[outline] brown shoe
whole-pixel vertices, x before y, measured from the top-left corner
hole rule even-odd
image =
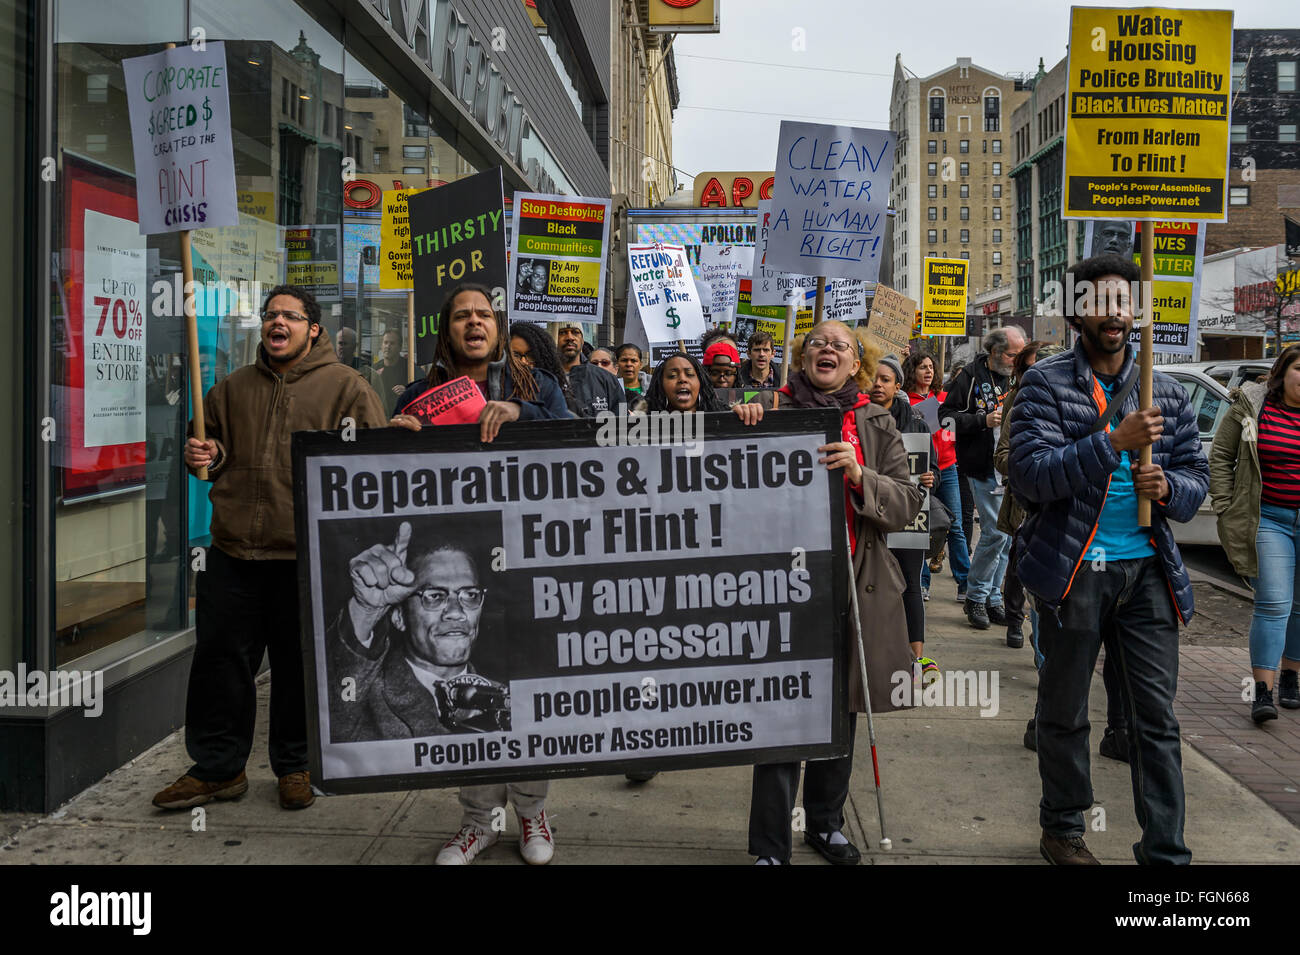
[[[187,774],[155,795],[151,803],[157,807],[170,810],[188,808],[205,804],[214,798],[222,800],[236,799],[248,790],[248,783],[245,773],[241,772],[235,778],[221,782],[205,782]]]
[[[1052,865],[1101,865],[1087,848],[1081,836],[1061,837],[1044,832],[1040,841],[1040,854]]]
[[[305,809],[315,802],[315,796],[311,789],[309,772],[302,771],[285,775],[279,779],[279,803],[281,808],[289,810]]]

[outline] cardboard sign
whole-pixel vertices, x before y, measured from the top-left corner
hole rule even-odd
[[[773,196],[767,264],[775,269],[797,273],[877,281],[881,261],[890,252],[883,243],[896,137],[889,131],[785,121],[781,123]]]
[[[387,190],[382,193],[382,212],[380,236],[380,255],[378,275],[379,288],[386,290],[409,290],[413,288],[413,277],[408,199],[412,195],[425,191],[424,189],[404,189],[400,190]]]
[[[505,427],[490,448],[478,442],[478,428],[360,429],[350,441],[337,432],[298,432],[293,436],[294,500],[311,780],[326,793],[351,793],[835,757],[848,750],[846,614],[849,581],[843,476],[818,465],[816,448],[842,437],[839,409],[788,410],[748,430],[733,414],[675,415],[680,443],[648,443],[644,427],[675,426],[643,416],[547,422],[545,427]],[[397,565],[410,571],[404,586],[369,572]],[[757,514],[765,544],[753,547]]]
[[[960,259],[928,258],[924,260],[923,278],[924,290],[922,336],[966,336],[969,260]]]
[[[605,261],[609,235],[610,200],[529,193],[515,193],[513,205],[510,282],[507,302],[511,321],[560,321],[599,322],[603,315]]]
[[[468,376],[462,376],[430,389],[408,404],[401,413],[415,416],[427,425],[462,424],[477,422],[487,403],[478,386]]]
[[[140,235],[171,233],[199,228],[239,225],[224,42],[212,41],[201,52],[188,45],[122,61],[127,95],[134,157]]]
[[[694,277],[682,246],[657,243],[652,245],[628,245],[629,286],[636,301],[648,341],[652,343],[697,338],[705,332],[703,316]]]
[[[1113,216],[1128,219],[1225,220],[1226,216],[1226,178],[1228,173],[1233,49],[1232,10],[1196,11],[1152,7],[1121,9],[1075,6],[1071,15],[1066,113],[1063,216],[1078,218]]]
[[[501,168],[496,168],[408,197],[413,269],[417,364],[432,362],[439,314],[448,290],[463,282],[475,282],[494,290],[494,296],[504,298],[507,281],[507,266]]]
[[[917,309],[914,300],[889,287],[877,284],[866,333],[890,354],[903,355],[909,343]]]

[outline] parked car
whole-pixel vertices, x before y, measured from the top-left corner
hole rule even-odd
[[[1228,392],[1243,380],[1253,380],[1258,374],[1267,373],[1271,363],[1245,360],[1238,361],[1160,365],[1154,367],[1178,381],[1187,392],[1195,416],[1204,452],[1208,456],[1215,432],[1231,404]],[[1219,546],[1216,517],[1208,494],[1193,520],[1185,524],[1170,522],[1178,544]]]

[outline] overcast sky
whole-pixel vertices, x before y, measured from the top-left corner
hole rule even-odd
[[[673,122],[673,159],[680,181],[690,185],[690,176],[704,170],[771,170],[774,166],[779,126],[782,117],[888,129],[890,91],[896,54],[901,54],[904,67],[923,77],[954,63],[957,57],[969,56],[975,64],[998,73],[1035,73],[1040,56],[1048,70],[1065,55],[1070,3],[1065,0],[928,0],[921,2],[866,0],[722,0],[720,34],[699,36],[679,35],[673,46],[682,100]],[[1300,7],[1292,0],[1243,0],[1232,5],[1236,28],[1300,28]],[[1177,0],[1178,8],[1224,9],[1224,2]],[[1092,6],[1132,6],[1095,0]],[[797,30],[802,31],[803,51],[796,50]]]

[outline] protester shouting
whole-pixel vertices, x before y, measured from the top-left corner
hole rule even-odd
[[[995,438],[1002,419],[1002,401],[1010,386],[1014,360],[1026,341],[1019,328],[1012,326],[991,331],[983,339],[984,352],[955,377],[939,410],[940,422],[950,420],[955,424],[957,463],[962,477],[969,482],[972,498],[980,520],[980,533],[972,557],[963,609],[970,625],[977,629],[988,629],[991,622],[1005,627],[1006,619],[1002,604],[1001,588],[1011,542],[996,526],[999,504],[997,476],[993,466]]]
[[[195,763],[185,775],[153,797],[154,806],[177,810],[242,795],[249,788],[244,768],[252,747],[257,705],[256,673],[268,651],[272,673],[269,750],[271,769],[279,779],[280,807],[301,810],[314,802],[307,765],[306,705],[301,651],[290,435],[295,431],[382,427],[387,420],[378,396],[359,372],[340,363],[321,321],[320,307],[309,290],[283,284],[272,289],[264,304],[257,360],[216,383],[204,397],[205,440],[189,437],[183,457],[192,473],[206,467],[212,507],[211,540],[196,586],[196,640],[186,703],[186,750]]]
[[[952,573],[959,593],[965,592],[970,565],[970,554],[960,518],[961,512],[960,479],[956,461],[955,436],[951,430],[941,427],[931,434],[936,448],[939,478],[934,493],[953,516],[947,536],[947,548]],[[904,384],[910,403],[914,406],[933,396],[941,405],[947,396],[947,392],[940,390],[936,370],[934,356],[924,350],[913,350],[902,363]],[[922,599],[928,599],[932,573],[941,569],[942,558],[937,561],[925,564],[922,570]]]
[[[656,367],[645,396],[634,404],[633,412],[708,412],[727,411],[728,407],[719,397],[699,362],[684,351],[669,356]],[[737,404],[730,408],[744,424],[753,424],[762,419],[762,407],[756,404]]]
[[[1292,345],[1283,350],[1274,363],[1265,383],[1243,382],[1216,433],[1209,458],[1211,499],[1218,518],[1218,537],[1236,572],[1253,584],[1255,600],[1250,632],[1250,651],[1254,692],[1250,716],[1258,724],[1278,717],[1274,696],[1276,674],[1276,703],[1293,710],[1300,706],[1300,480],[1300,345]]]
[[[897,561],[906,581],[906,586],[902,595],[910,647],[920,669],[923,681],[938,677],[939,669],[936,661],[924,654],[925,628],[925,610],[921,589],[921,571],[925,561],[926,548],[891,548],[890,552]],[[900,393],[904,370],[897,356],[890,354],[879,359],[870,394],[871,401],[890,412],[899,433],[929,434],[929,428]],[[926,493],[932,493],[937,481],[939,472],[933,440],[930,440],[929,468],[919,476],[919,483]]]
[[[421,421],[400,411],[428,388],[467,375],[489,399],[479,418],[482,441],[493,442],[503,425],[516,421],[570,418],[558,385],[550,374],[524,363],[506,347],[504,317],[493,310],[490,290],[481,285],[463,284],[451,288],[438,316],[437,344],[427,380],[408,387],[392,424],[420,431]],[[518,783],[460,787],[459,798],[463,812],[460,830],[443,847],[434,861],[440,865],[467,865],[499,839],[499,832],[492,827],[492,812],[508,800],[515,809],[520,825],[520,853],[528,864],[544,865],[552,859],[555,845],[544,806],[549,784],[544,780]]]
[[[920,509],[923,492],[910,481],[907,454],[889,411],[871,403],[861,389],[869,387],[881,353],[877,347],[866,345],[843,323],[828,320],[811,329],[802,345],[803,370],[792,375],[781,393],[789,398],[781,407],[838,409],[842,414],[842,440],[821,447],[819,462],[844,474],[848,529],[873,711],[889,710],[893,673],[910,673],[912,657],[906,642],[906,620],[901,598],[905,584],[897,562],[886,548],[886,535],[908,525]],[[808,761],[804,774],[805,841],[834,864],[857,864],[861,853],[843,834],[843,809],[848,793],[856,719],[849,717],[849,754],[840,758]],[[800,762],[755,765],[749,824],[749,851],[762,864],[786,864],[791,860],[791,818],[800,777]],[[866,704],[856,641],[850,638],[849,701],[851,713],[864,712]]]
[[[1139,285],[1140,272],[1131,259],[1106,254],[1077,264],[1072,276],[1084,309],[1068,319],[1081,334],[1071,353],[1040,362],[1025,373],[1010,419],[1010,489],[1028,505],[1017,569],[1023,586],[1038,600],[1040,648],[1044,656],[1037,694],[1036,731],[1042,793],[1040,853],[1053,864],[1097,864],[1083,841],[1084,814],[1093,804],[1088,752],[1088,692],[1102,640],[1117,657],[1129,732],[1130,771],[1142,838],[1133,848],[1138,863],[1186,864],[1191,858],[1183,837],[1185,810],[1179,727],[1172,710],[1179,663],[1178,620],[1187,621],[1193,612],[1192,588],[1168,522],[1192,520],[1205,495],[1209,474],[1186,391],[1170,376],[1154,373],[1153,407],[1139,411],[1134,350],[1127,342],[1135,320],[1129,291]],[[1151,501],[1151,528],[1138,527],[1138,497]],[[1135,463],[1140,450],[1152,446],[1152,464]]]

